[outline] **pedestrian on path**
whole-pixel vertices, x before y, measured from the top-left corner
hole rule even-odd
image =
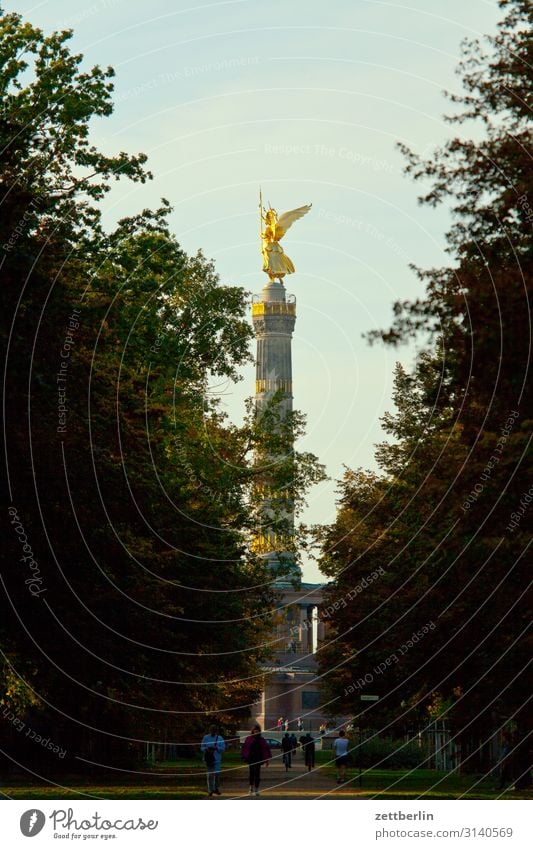
[[[297,729],[299,732],[303,731],[303,722],[300,716],[297,719]]]
[[[514,788],[517,790],[529,789],[532,784],[531,767],[532,762],[530,736],[526,730],[517,731],[513,741],[514,749],[512,757],[512,769],[514,777]]]
[[[249,766],[250,795],[260,796],[259,789],[261,777],[261,767],[264,763],[268,767],[268,763],[272,756],[270,748],[261,733],[261,727],[256,723],[252,729],[250,734],[245,740],[242,750],[242,756]]]
[[[208,734],[204,735],[200,747],[203,754],[207,772],[207,787],[208,797],[210,798],[214,795],[221,796],[220,783],[220,777],[222,758],[222,754],[225,750],[225,742],[222,736],[218,734],[216,726],[211,726]]]
[[[315,742],[313,738],[309,732],[308,732],[304,739],[303,747],[305,764],[309,773],[315,766]]]
[[[290,740],[292,745],[292,758],[295,758],[297,750],[298,745],[298,741],[296,735],[292,732],[289,737]]]
[[[512,767],[512,759],[511,755],[512,749],[511,741],[506,734],[503,739],[503,744],[499,761],[500,775],[500,779],[498,789],[503,789],[513,783]]]
[[[291,737],[287,732],[282,739],[281,744],[283,755],[282,757],[286,772],[288,772],[292,765],[292,755],[293,745]]]
[[[337,770],[337,784],[345,783],[346,778],[346,768],[348,760],[348,750],[349,742],[345,735],[344,729],[339,730],[339,737],[334,742],[335,762]]]
[[[280,731],[282,730],[283,718],[284,717],[279,717],[277,721],[277,730]]]

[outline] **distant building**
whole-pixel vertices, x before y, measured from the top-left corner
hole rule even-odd
[[[259,701],[252,709],[252,716],[264,729],[275,730],[279,716],[289,719],[289,730],[297,732],[297,719],[301,718],[305,730],[317,731],[326,718],[317,678],[317,666],[316,653],[319,641],[324,638],[324,625],[319,618],[319,609],[323,599],[322,594],[323,584],[301,583],[301,588],[283,587],[278,620],[272,635],[273,664],[265,669],[268,675],[267,685]]]

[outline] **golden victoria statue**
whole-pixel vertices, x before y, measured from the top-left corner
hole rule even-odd
[[[262,205],[262,199],[260,194],[259,208],[260,212],[260,226],[261,248],[263,259],[263,271],[268,274],[271,281],[278,279],[282,282],[283,275],[294,273],[295,268],[291,260],[284,252],[279,242],[294,222],[305,215],[311,208],[311,204],[286,212],[278,217],[276,210],[270,207],[266,211]]]

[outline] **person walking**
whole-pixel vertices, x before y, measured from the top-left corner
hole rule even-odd
[[[528,789],[532,786],[531,765],[532,761],[530,736],[526,730],[517,730],[516,734],[513,740],[512,767],[511,767],[514,779],[514,790],[524,790]]]
[[[289,720],[287,717],[284,722],[284,731],[287,732],[288,732],[289,728]]]
[[[283,763],[285,767],[285,771],[288,772],[292,765],[292,755],[293,745],[292,740],[290,735],[286,732],[281,742],[281,746],[283,754],[282,757]]]
[[[303,744],[304,759],[308,772],[315,768],[315,742],[313,738],[309,732],[307,732],[306,736],[303,738],[305,742]]]
[[[261,777],[261,767],[263,764],[267,765],[272,756],[270,748],[261,733],[261,727],[256,723],[252,729],[250,734],[245,740],[242,750],[242,756],[249,766],[250,795],[260,796],[259,789]]]
[[[346,778],[346,768],[348,760],[348,750],[349,742],[346,737],[344,729],[339,730],[339,737],[334,742],[335,763],[337,770],[337,784],[345,783]]]
[[[277,721],[277,730],[280,731],[282,730],[283,718],[284,717],[279,717]]]
[[[301,717],[298,717],[297,720],[297,728],[298,732],[304,731],[303,730],[303,723]]]
[[[216,726],[211,726],[208,734],[204,735],[200,746],[204,759],[207,771],[207,787],[208,797],[210,798],[214,795],[221,796],[220,783],[220,777],[222,758],[222,754],[225,750],[225,743],[224,739],[217,731]]]
[[[298,741],[296,736],[293,732],[289,736],[290,742],[291,740],[292,749],[291,754],[292,758],[295,758],[296,756],[297,749],[298,745]]]
[[[513,784],[512,765],[512,759],[511,755],[512,747],[510,739],[506,734],[503,739],[503,744],[499,762],[500,778],[498,787],[499,791]]]

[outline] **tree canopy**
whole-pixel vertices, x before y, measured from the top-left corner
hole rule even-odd
[[[532,491],[528,470],[531,440],[531,301],[533,274],[531,182],[532,6],[521,0],[502,0],[504,15],[496,35],[488,38],[488,51],[478,40],[464,43],[464,58],[458,70],[465,93],[448,95],[456,111],[447,120],[468,129],[478,123],[484,132],[453,137],[427,161],[404,147],[408,174],[431,186],[419,199],[430,206],[449,202],[455,218],[446,240],[452,263],[441,269],[415,270],[426,286],[425,296],[414,302],[396,302],[392,328],[369,333],[370,340],[397,345],[410,338],[425,339],[425,347],[411,372],[398,364],[395,376],[395,412],[384,417],[383,428],[392,439],[376,448],[380,474],[348,469],[341,484],[337,521],[322,533],[323,569],[333,578],[328,601],[336,605],[321,663],[326,691],[334,701],[335,712],[359,713],[365,678],[385,662],[374,686],[382,697],[372,711],[373,722],[400,732],[426,724],[437,715],[448,721],[463,749],[465,767],[478,768],[489,735],[509,725],[524,731],[529,704],[524,679],[531,655],[530,618],[527,600]],[[374,570],[381,569],[380,577],[355,596],[352,590]],[[400,646],[430,623],[434,624],[403,653]]]
[[[120,221],[110,233],[101,226],[101,201],[116,179],[148,180],[144,154],[103,155],[91,142],[91,122],[112,114],[112,69],[83,69],[83,56],[70,53],[68,31],[47,36],[14,13],[0,17],[1,155],[2,335],[6,357],[4,432],[10,504],[2,569],[3,607],[0,636],[3,664],[1,704],[64,746],[76,765],[94,761],[113,764],[139,754],[141,741],[170,741],[197,746],[197,734],[210,718],[231,727],[248,715],[264,684],[260,664],[270,655],[269,626],[278,603],[265,562],[252,552],[257,447],[268,445],[268,430],[250,414],[240,427],[227,420],[209,386],[220,379],[238,379],[238,368],[249,358],[252,332],[247,316],[249,294],[239,287],[221,284],[212,263],[201,254],[188,256],[168,229],[169,201]],[[293,476],[301,492],[320,470],[313,456],[292,452],[279,463],[281,477]],[[11,755],[24,763],[23,743],[8,723],[0,731]],[[304,426],[300,416],[285,424],[294,433]]]

